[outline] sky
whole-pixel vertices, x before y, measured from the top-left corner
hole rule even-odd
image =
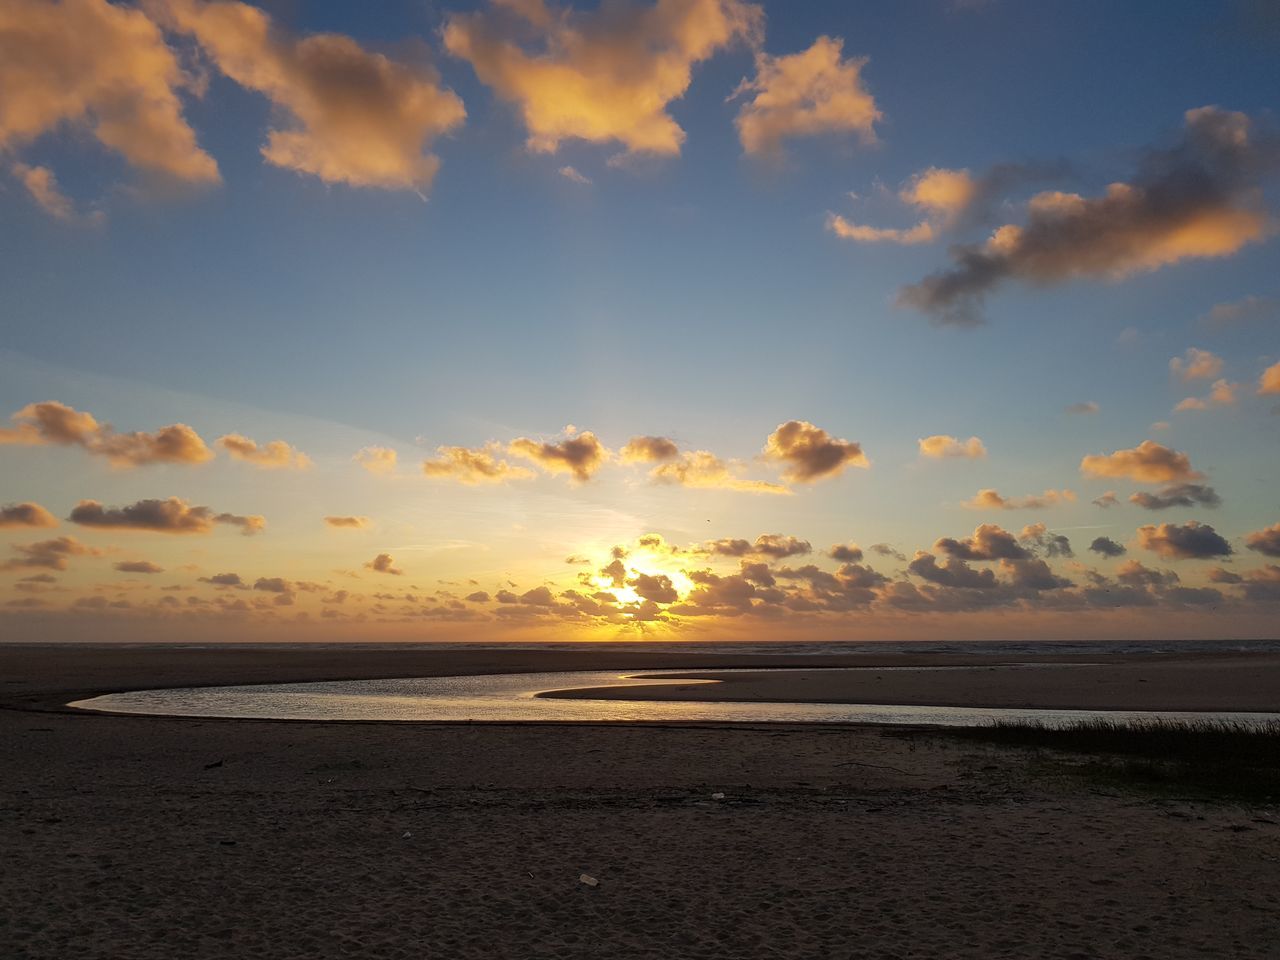
[[[423,2],[0,0],[0,638],[11,640],[881,640],[1270,637],[1280,618],[1280,283],[1277,210],[1280,17],[1262,0],[1185,4],[941,0],[877,3],[675,0]]]

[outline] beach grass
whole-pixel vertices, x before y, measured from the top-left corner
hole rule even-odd
[[[1196,720],[1166,719],[1114,720],[1097,718],[1054,727],[1035,721],[998,721],[986,726],[953,729],[947,732],[956,738],[1035,750],[1054,767],[1097,780],[1163,794],[1182,793],[1198,798],[1260,802],[1280,802],[1280,721],[1262,724],[1213,719]]]

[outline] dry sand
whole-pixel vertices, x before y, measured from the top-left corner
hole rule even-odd
[[[697,670],[745,663],[680,655],[479,652],[0,648],[0,957],[9,958],[525,958],[1147,958],[1280,957],[1280,811],[1140,797],[1034,775],[1023,753],[871,728],[358,724],[172,719],[95,715],[58,709],[69,698],[113,690],[186,684],[627,667]],[[1213,685],[1213,658],[1199,658],[1197,683]]]

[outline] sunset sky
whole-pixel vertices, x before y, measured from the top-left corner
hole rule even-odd
[[[1280,120],[1280,17],[1262,0],[1195,4],[957,0],[754,4],[740,0],[407,2],[0,0],[0,636],[9,639],[270,640],[897,639],[1274,636],[1280,616]]]

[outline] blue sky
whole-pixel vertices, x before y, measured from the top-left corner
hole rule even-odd
[[[19,136],[0,119],[0,159],[4,159],[0,406],[5,414],[54,400],[129,432],[184,422],[208,440],[230,433],[291,443],[315,461],[311,471],[259,471],[230,462],[112,467],[55,443],[0,445],[0,476],[7,499],[42,503],[60,519],[82,498],[117,504],[167,497],[269,517],[267,534],[199,540],[214,557],[184,562],[242,568],[245,576],[320,581],[377,553],[448,542],[420,565],[419,580],[505,578],[572,590],[561,553],[655,530],[677,543],[780,532],[810,540],[816,555],[831,542],[891,543],[906,556],[983,522],[1092,528],[1124,542],[1139,524],[1205,522],[1236,542],[1232,570],[1266,561],[1239,539],[1276,523],[1277,402],[1254,388],[1279,357],[1273,165],[1257,175],[1264,229],[1223,256],[1188,255],[1125,275],[1004,283],[984,297],[981,326],[951,326],[894,301],[899,289],[948,266],[948,244],[980,244],[999,224],[1025,222],[1030,197],[1054,189],[1096,199],[1111,182],[1132,180],[1146,153],[1181,142],[1188,110],[1208,106],[1248,119],[1252,146],[1275,136],[1276,44],[1245,3],[765,3],[763,34],[727,42],[693,65],[690,86],[665,109],[686,135],[676,154],[655,156],[569,135],[551,153],[529,149],[520,113],[441,40],[450,16],[497,17],[491,5],[296,3],[263,6],[287,42],[333,32],[417,70],[427,61],[465,106],[466,120],[421,145],[441,160],[433,180],[413,190],[357,186],[264,161],[267,131],[298,126],[288,107],[235,78],[211,33],[183,25],[177,1],[145,5],[164,42],[205,86],[179,90],[183,119],[219,170],[220,183],[174,183],[94,138],[94,105]],[[793,419],[860,445],[869,461],[776,497],[645,483],[643,469],[574,483],[559,475],[481,487],[424,478],[418,465],[438,448],[556,437],[570,423],[617,452],[633,435],[656,435],[742,463],[743,476],[777,477],[756,458],[771,431]],[[821,37],[838,37],[880,119],[781,139],[782,155],[747,154],[733,123],[752,91],[725,102],[765,58],[799,54]],[[847,241],[828,229],[829,213],[880,228],[908,228],[921,217],[897,193],[930,167],[981,175],[1005,163],[1032,170],[992,198],[986,214],[923,245]],[[1141,483],[1080,476],[1081,457],[1132,448],[1147,438],[1186,454],[1224,501],[1210,510],[1098,509],[1090,501],[1109,488],[1125,497]],[[1183,397],[1207,394],[1211,383],[1172,377],[1169,362],[1193,346],[1213,353],[1238,396],[1222,408],[1171,413]],[[1010,497],[1071,488],[1075,502],[988,516],[960,505],[984,487]],[[60,219],[25,190],[16,170],[49,169],[76,212]],[[917,441],[933,435],[982,438],[982,459],[921,457]],[[371,477],[350,460],[362,446],[397,448],[403,477]],[[370,516],[374,524],[341,545],[313,520],[330,511]],[[159,557],[198,539],[131,531],[130,550]],[[1210,310],[1254,297],[1260,305],[1239,323],[1207,324]],[[1037,614],[1022,597],[1001,614],[1021,635]],[[1222,594],[1240,625],[1265,621],[1236,594]],[[79,591],[109,595],[112,585],[73,565]],[[74,627],[53,596],[32,622]],[[1202,585],[1210,564],[1179,557],[1183,583]],[[886,611],[885,632],[950,630],[940,619],[905,628]],[[51,5],[23,0],[15,15],[34,23]],[[17,527],[0,530],[11,545],[46,533]],[[556,14],[589,22],[592,3]],[[1100,412],[1074,416],[1063,409],[1089,400]],[[1052,566],[1079,587],[1086,582],[1057,559]],[[68,18],[96,4],[52,5]],[[847,628],[832,614],[814,632]],[[890,559],[881,573],[912,580]],[[1005,630],[984,610],[983,629]]]

